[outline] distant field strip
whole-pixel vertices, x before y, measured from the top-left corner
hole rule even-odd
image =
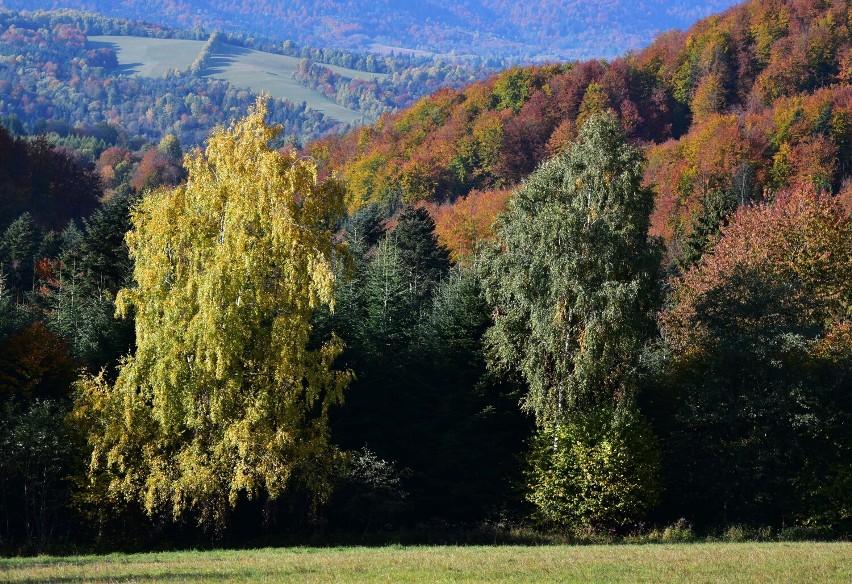
[[[305,102],[307,106],[337,120],[347,123],[361,120],[363,116],[330,100],[323,95],[297,83],[292,77],[301,59],[252,50],[221,43],[216,43],[205,76],[226,80],[238,87],[248,88],[256,92],[265,91],[274,97],[286,99],[295,103]],[[164,75],[170,69],[186,69],[196,59],[205,43],[204,41],[163,39],[123,36],[90,36],[89,41],[91,47],[109,47],[115,49],[119,62],[118,73],[157,77]],[[329,65],[323,65],[347,79],[373,79],[385,77],[384,74],[371,73]]]
[[[0,581],[12,583],[54,581],[66,583],[89,582],[419,582],[745,582],[852,582],[852,543],[764,543],[730,544],[712,543],[671,545],[554,546],[334,548],[301,548],[95,556],[0,559]]]

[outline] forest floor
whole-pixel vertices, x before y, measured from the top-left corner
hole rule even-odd
[[[0,559],[0,581],[13,583],[28,582],[323,582],[789,582],[852,582],[852,543],[699,543],[679,544],[556,546],[480,546],[297,548],[221,551],[202,551],[67,557],[41,557]]]

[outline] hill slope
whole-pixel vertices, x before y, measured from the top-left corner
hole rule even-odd
[[[0,0],[0,6],[16,9],[73,8],[91,10],[112,16],[140,19],[190,28],[195,26],[245,32],[317,46],[341,47],[358,50],[395,51],[417,49],[435,53],[475,54],[486,58],[565,59],[615,56],[627,50],[644,46],[660,31],[688,26],[698,18],[734,5],[734,0],[675,0],[650,0],[639,3],[621,0],[606,2],[581,0],[522,3],[503,0],[469,0],[462,2],[443,0],[364,0],[328,1],[294,0],[284,3],[267,0],[223,3],[206,0],[178,0],[156,3],[128,0],[119,3],[102,0]]]
[[[338,121],[348,124],[365,120],[363,115],[334,102],[325,96],[300,84],[294,77],[302,60],[291,56],[273,54],[215,42],[211,48],[210,62],[203,76],[228,81],[236,87],[252,89],[256,93],[265,92],[275,98],[287,100],[295,104],[305,102],[308,107]],[[91,49],[109,48],[116,53],[119,66],[112,71],[152,77],[164,76],[170,69],[184,70],[190,67],[206,43],[202,41],[125,36],[104,35],[88,37],[87,47]],[[366,72],[329,65],[324,66],[345,79],[373,80],[386,78],[384,74]]]
[[[760,197],[797,182],[812,182],[821,188],[849,191],[852,102],[852,31],[849,2],[751,0],[721,15],[703,20],[687,31],[662,34],[651,46],[637,54],[612,61],[513,69],[460,91],[445,90],[424,99],[406,111],[384,117],[374,126],[314,144],[311,153],[347,178],[354,208],[367,203],[381,203],[392,208],[402,202],[426,201],[443,205],[476,190],[476,197],[506,199],[505,189],[521,181],[544,159],[560,151],[588,116],[599,110],[614,109],[631,139],[645,143],[650,161],[646,178],[658,191],[654,232],[665,236],[672,250],[678,249],[711,192],[732,191],[739,180],[741,197]],[[489,224],[498,205],[467,203],[469,207],[489,210],[473,222]],[[467,243],[446,241],[452,245],[470,246],[470,236],[456,235]],[[483,232],[468,225],[461,230],[468,234]]]

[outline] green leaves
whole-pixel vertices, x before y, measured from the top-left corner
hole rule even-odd
[[[538,445],[534,447],[529,498],[548,522],[589,527],[621,527],[645,513],[656,500],[659,457],[655,439],[635,407],[640,353],[654,331],[653,312],[657,304],[656,276],[660,256],[647,235],[653,195],[641,186],[642,155],[627,143],[613,116],[593,116],[581,131],[579,142],[543,166],[520,188],[496,227],[497,243],[485,256],[482,272],[486,298],[494,308],[494,323],[485,336],[495,365],[521,373],[529,388],[522,403],[542,428]]]
[[[486,297],[495,308],[497,318],[486,336],[496,365],[521,371],[530,388],[523,405],[542,424],[555,423],[563,413],[602,403],[630,401],[637,356],[653,329],[653,310],[657,303],[656,279],[659,257],[647,233],[653,194],[641,187],[641,153],[627,144],[614,118],[598,115],[584,127],[579,142],[558,157],[545,164],[518,190],[506,213],[498,220],[497,242],[484,261],[483,278]]]
[[[636,411],[626,410],[615,417],[608,411],[597,412],[539,431],[535,438],[527,478],[530,489],[526,499],[537,506],[539,518],[549,524],[590,529],[602,528],[613,529],[622,528],[651,509],[657,501],[659,491],[658,474],[660,463],[659,446],[646,421]]]

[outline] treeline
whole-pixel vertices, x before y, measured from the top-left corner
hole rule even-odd
[[[299,81],[342,105],[373,119],[384,113],[408,106],[421,97],[443,87],[460,87],[483,77],[496,68],[474,60],[354,53],[340,49],[301,47],[291,41],[275,42],[237,33],[205,33],[202,29],[180,30],[110,18],[90,13],[65,10],[22,14],[0,10],[0,25],[6,54],[25,57],[26,70],[10,68],[6,80],[8,88],[37,102],[47,100],[61,115],[46,119],[79,125],[103,114],[105,93],[118,94],[139,104],[140,113],[156,119],[146,124],[131,117],[131,112],[118,112],[120,125],[129,132],[142,125],[141,135],[150,140],[158,140],[168,133],[177,133],[185,144],[200,144],[212,127],[225,121],[216,111],[212,119],[202,118],[195,127],[183,128],[177,124],[197,117],[199,112],[178,111],[181,117],[175,120],[173,107],[162,110],[145,95],[138,99],[136,94],[154,86],[160,96],[170,93],[187,97],[194,93],[213,99],[204,109],[223,109],[224,113],[238,116],[228,98],[219,97],[215,84],[230,89],[227,83],[204,79],[204,71],[215,41],[262,51],[307,59],[312,63],[296,75]],[[113,74],[118,62],[114,51],[108,48],[86,49],[84,38],[89,35],[124,35],[163,38],[207,39],[207,43],[187,72],[176,73],[180,84],[161,79],[132,78],[135,83],[128,83],[128,78]],[[342,126],[323,120],[319,114],[281,100],[274,108],[276,119],[287,128],[287,134],[303,142],[340,130]],[[340,77],[320,67],[317,63],[387,74],[386,78],[370,82]],[[49,112],[14,111],[8,106],[0,117],[12,115],[33,124]],[[71,87],[40,84],[27,78],[41,69]],[[100,106],[90,110],[85,104],[76,101],[93,98]],[[96,84],[113,85],[113,91],[96,91]],[[81,81],[85,83],[84,96],[75,95]],[[57,68],[64,59],[72,61],[69,68]],[[68,36],[76,36],[76,43],[68,44]],[[24,43],[35,46],[22,49]],[[163,128],[145,128],[147,124]]]
[[[186,72],[174,72],[160,78],[116,76],[109,69],[117,64],[114,52],[109,49],[88,49],[83,31],[69,24],[61,23],[50,29],[43,28],[39,21],[11,13],[1,13],[0,21],[0,60],[4,65],[0,72],[0,118],[15,118],[28,134],[49,131],[51,125],[64,125],[89,133],[104,125],[120,128],[131,140],[138,136],[144,140],[157,142],[169,134],[175,134],[185,146],[201,144],[211,129],[245,113],[256,97],[248,90],[236,88],[227,82],[198,77]],[[340,129],[343,125],[305,107],[282,100],[274,100],[272,118],[285,127],[285,133],[291,140],[315,138]]]
[[[212,33],[202,48],[197,58],[189,67],[189,72],[194,75],[199,76],[203,75],[209,65],[209,62],[212,55],[213,48],[218,39],[217,33]]]
[[[119,128],[132,139],[137,136],[150,141],[158,141],[168,134],[174,134],[186,145],[200,144],[211,129],[245,113],[255,98],[248,90],[236,88],[228,83],[177,72],[158,78],[115,76],[104,67],[103,49],[88,49],[83,32],[65,23],[50,30],[40,27],[36,21],[22,22],[20,17],[13,17],[10,23],[0,16],[0,57],[7,66],[0,73],[0,118],[15,117],[29,134],[41,131],[41,124],[62,124],[81,129],[84,133],[105,124]],[[285,127],[286,134],[294,139],[321,136],[342,126],[309,109],[283,100],[275,100],[271,117]]]

